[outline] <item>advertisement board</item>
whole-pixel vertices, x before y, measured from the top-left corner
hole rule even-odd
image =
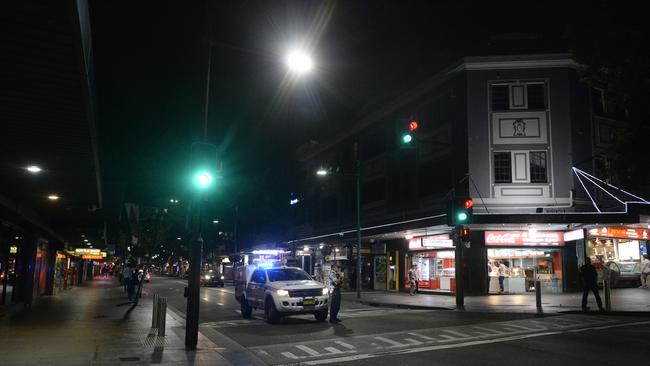
[[[563,232],[530,231],[485,231],[485,246],[557,246],[564,245],[564,241]]]
[[[646,229],[638,228],[632,228],[621,226],[617,226],[615,227],[603,227],[591,229],[588,230],[589,236],[604,237],[627,239],[637,239],[646,240],[650,239],[650,230]]]

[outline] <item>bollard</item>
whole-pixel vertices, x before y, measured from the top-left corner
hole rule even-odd
[[[159,319],[158,330],[158,336],[165,336],[166,320],[166,298],[162,296],[159,300],[159,308],[160,310],[158,315]]]
[[[604,280],[603,286],[604,290],[605,300],[605,307],[606,311],[611,311],[611,288],[610,281],[608,280]]]
[[[536,307],[538,312],[542,312],[542,308],[541,291],[541,282],[538,280],[536,280],[535,283],[535,289],[536,303]]]
[[[156,328],[156,327],[158,323],[158,306],[159,296],[158,294],[154,294],[153,301],[152,324],[152,328]]]

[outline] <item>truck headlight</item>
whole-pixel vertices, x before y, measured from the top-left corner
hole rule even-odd
[[[328,288],[323,288],[322,291],[322,295],[324,295],[324,296],[329,294],[329,292]]]
[[[288,296],[289,294],[290,293],[286,290],[280,289],[276,291],[277,295],[280,296]]]

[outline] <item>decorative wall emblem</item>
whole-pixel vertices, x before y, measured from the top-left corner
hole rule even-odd
[[[513,127],[514,131],[513,136],[521,137],[522,136],[526,136],[526,122],[522,119],[516,119],[513,123]]]

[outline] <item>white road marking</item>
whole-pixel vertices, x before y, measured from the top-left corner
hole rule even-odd
[[[419,334],[419,333],[412,332],[407,334],[414,336],[419,337],[428,341],[435,342],[436,340],[436,339],[431,337]]]
[[[302,358],[303,357],[299,357],[290,352],[281,352],[281,355],[285,357],[285,358],[294,359],[294,360]]]
[[[352,345],[342,341],[337,341],[333,342],[341,346],[350,350],[355,350],[356,348]]]
[[[332,354],[341,354],[345,352],[333,347],[325,347],[324,349]]]
[[[459,338],[444,334],[440,334],[439,337],[441,337],[445,339],[446,340],[458,340],[463,338]]]
[[[261,349],[256,351],[258,352],[258,353],[266,356],[270,356],[270,354],[266,351]]]
[[[507,327],[509,327],[517,329],[525,330],[529,331],[544,330],[548,329],[545,327],[539,327],[533,328],[520,325],[512,324],[505,324],[502,326]]]
[[[386,351],[372,354],[370,353],[347,356],[320,360],[308,361],[303,364],[308,365],[332,364],[355,361],[379,357],[385,357],[391,355],[395,355],[417,353],[445,349],[461,348],[470,346],[504,342],[554,335],[571,332],[598,330],[639,325],[649,325],[650,321],[641,321],[630,323],[618,324],[596,327],[589,327],[576,330],[562,331],[563,330],[545,332],[533,334],[527,334],[517,335],[486,340],[469,341],[455,344],[445,345],[436,345],[405,349],[404,350]]]
[[[466,338],[470,337],[470,335],[462,333],[457,331],[451,330],[441,330],[443,331],[461,338]]]
[[[224,304],[222,303],[217,302],[216,304],[220,306],[224,306]]]
[[[472,326],[472,328],[480,330],[486,332],[494,334],[503,334],[504,332],[488,328],[479,326]]]
[[[409,342],[411,346],[412,345],[420,345],[424,344],[423,342],[410,338],[405,338],[404,340]]]
[[[296,349],[297,348],[307,353],[312,356],[320,356],[321,354],[315,350],[307,346],[303,345],[296,345]]]
[[[391,345],[395,347],[400,347],[405,345],[403,344],[390,339],[383,337],[372,337],[375,339],[382,341]]]

